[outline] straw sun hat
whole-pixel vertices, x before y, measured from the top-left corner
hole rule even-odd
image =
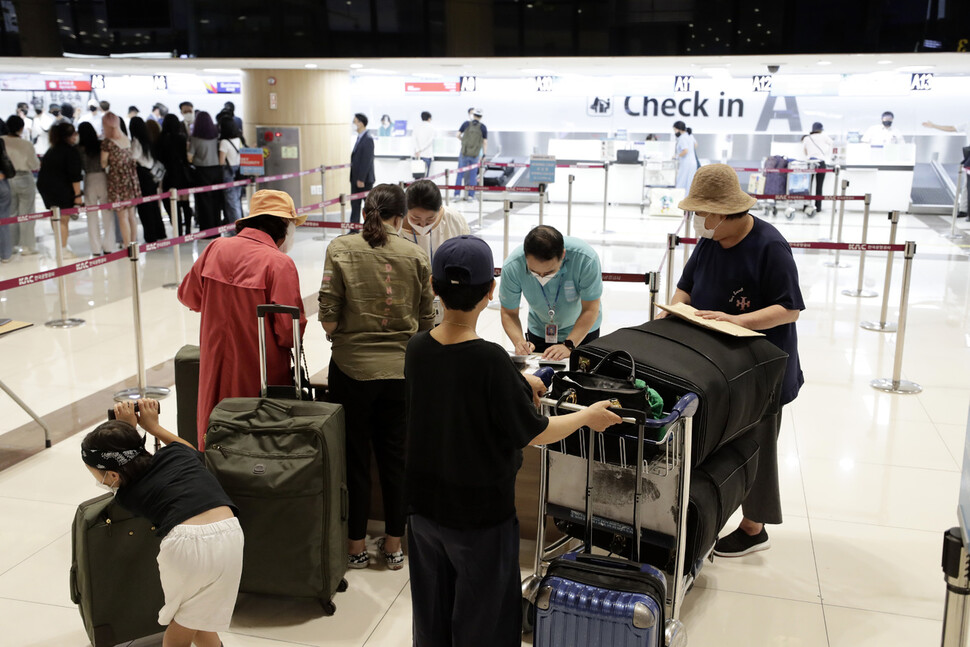
[[[301,226],[306,220],[308,215],[298,215],[291,196],[286,192],[275,190],[261,190],[255,192],[250,201],[249,215],[244,218],[250,218],[262,215],[271,215],[286,219],[293,220],[296,226]]]
[[[710,164],[700,167],[695,173],[688,196],[678,204],[679,208],[686,211],[726,215],[745,212],[756,204],[756,199],[741,190],[737,173],[727,164]]]

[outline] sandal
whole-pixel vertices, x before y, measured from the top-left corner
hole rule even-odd
[[[404,567],[405,559],[403,549],[390,553],[384,552],[385,538],[381,537],[377,542],[377,548],[379,553],[384,559],[389,570],[400,570]]]

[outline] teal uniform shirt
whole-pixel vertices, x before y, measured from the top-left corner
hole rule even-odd
[[[582,301],[595,301],[602,297],[602,282],[600,261],[592,247],[580,239],[566,236],[564,240],[565,258],[558,273],[543,287],[528,269],[523,249],[521,245],[512,252],[503,265],[499,292],[501,307],[514,310],[519,308],[523,293],[529,306],[528,330],[533,334],[543,338],[546,324],[550,323],[548,313],[550,309],[556,310],[552,322],[559,326],[558,342],[565,341],[582,311]],[[599,330],[602,319],[601,309],[590,332]]]

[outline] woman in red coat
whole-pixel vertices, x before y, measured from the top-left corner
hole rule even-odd
[[[306,325],[297,269],[287,253],[292,245],[295,229],[305,221],[306,216],[298,216],[292,199],[286,192],[261,189],[251,198],[249,216],[236,221],[236,237],[216,239],[205,249],[179,287],[178,298],[185,306],[202,314],[200,337],[200,371],[197,418],[199,448],[204,450],[204,437],[211,411],[223,399],[229,397],[257,397],[260,392],[257,306],[263,304],[289,305],[299,308],[301,338]],[[292,318],[270,314],[266,320],[267,379],[269,384],[292,384],[291,351],[293,341]]]

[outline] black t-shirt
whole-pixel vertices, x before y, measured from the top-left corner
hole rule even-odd
[[[149,471],[131,485],[121,487],[116,496],[118,502],[133,513],[149,519],[156,527],[158,536],[163,537],[175,526],[206,511],[222,506],[229,506],[237,516],[238,510],[216,479],[204,466],[204,454],[182,443],[173,443],[162,448],[154,454]]]
[[[63,209],[74,207],[75,192],[72,183],[82,181],[82,167],[80,155],[76,147],[62,144],[50,148],[42,158],[37,181],[37,187],[47,208],[57,206]]]
[[[505,350],[491,342],[476,340],[442,346],[428,331],[417,334],[409,342],[405,358],[405,373],[407,396],[407,434],[406,498],[410,511],[427,517],[444,526],[459,529],[484,528],[502,523],[515,513],[514,498],[515,476],[521,464],[521,449],[546,428],[549,420],[537,412],[533,404],[531,387],[514,366]]]
[[[691,295],[691,306],[701,310],[711,310],[737,315],[759,310],[772,305],[779,305],[789,310],[804,310],[805,306],[799,285],[797,268],[789,245],[777,228],[754,216],[753,229],[737,244],[727,250],[714,240],[704,239],[700,240],[684,269],[677,287]],[[795,399],[804,380],[800,366],[795,322],[762,331],[769,340],[789,355],[783,383],[782,405]]]

